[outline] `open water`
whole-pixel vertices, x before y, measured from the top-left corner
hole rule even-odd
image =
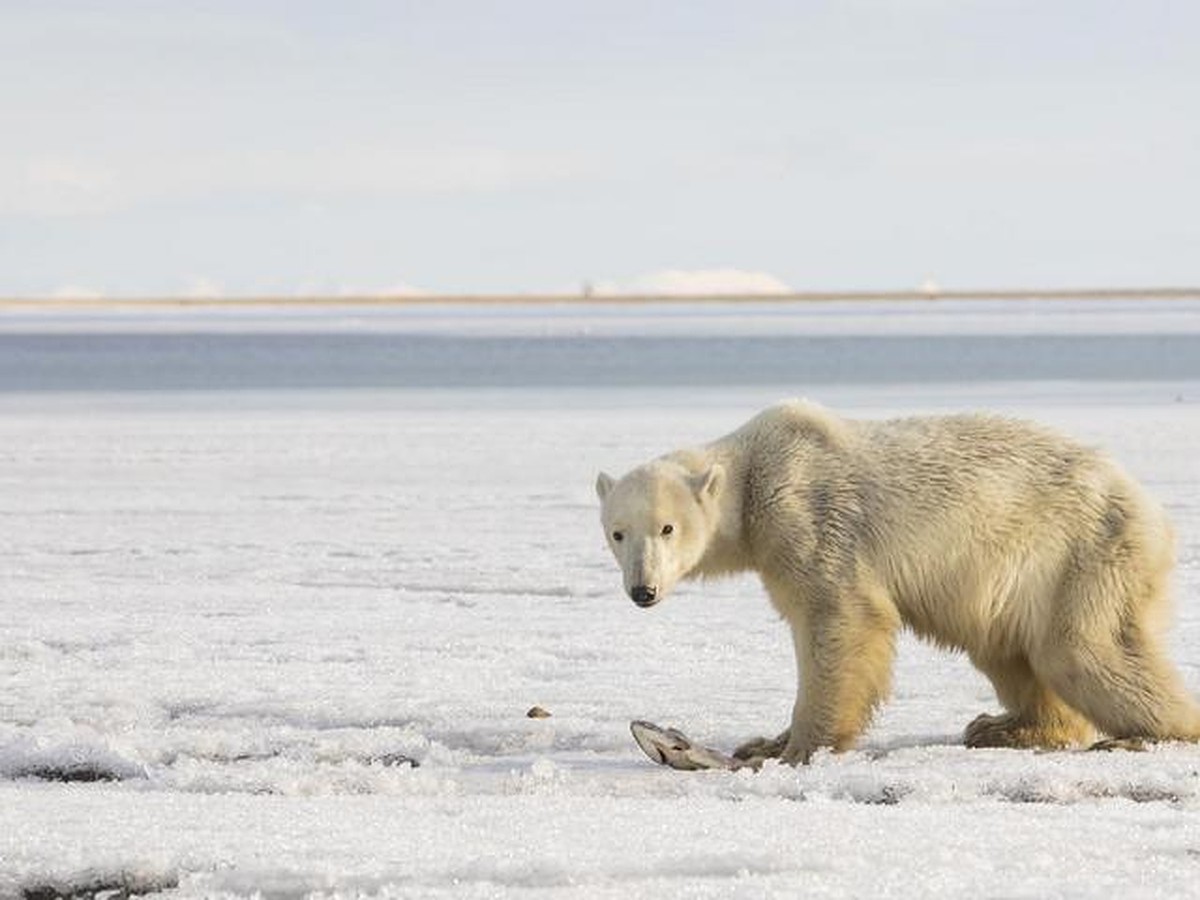
[[[367,332],[212,332],[200,330],[183,333],[25,331],[0,334],[0,392],[308,389],[638,387],[792,385],[848,385],[1033,381],[1187,381],[1200,379],[1200,333],[929,335],[659,335],[579,336],[408,334]]]

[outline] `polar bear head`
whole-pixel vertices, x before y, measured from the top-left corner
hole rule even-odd
[[[648,608],[663,599],[679,580],[691,574],[701,562],[718,527],[720,513],[718,503],[725,479],[723,468],[717,463],[695,474],[674,462],[659,460],[635,469],[618,480],[604,473],[597,477],[596,491],[601,501],[601,519],[609,546],[623,573],[625,590],[637,605]]]

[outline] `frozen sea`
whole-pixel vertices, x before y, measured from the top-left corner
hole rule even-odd
[[[1178,529],[1177,620],[1169,642],[1191,688],[1200,694],[1200,302],[1033,302],[457,307],[0,312],[0,896],[161,894],[168,897],[1171,897],[1194,896],[1200,883],[1200,748],[1167,744],[1143,753],[966,751],[959,736],[966,721],[997,706],[989,686],[962,658],[905,638],[899,652],[894,696],[856,751],[756,773],[675,772],[651,765],[628,735],[631,718],[677,725],[702,742],[724,748],[787,723],[795,678],[789,637],[752,578],[687,586],[651,611],[628,602],[599,532],[592,484],[599,468],[618,472],[664,450],[717,437],[775,400],[802,395],[859,418],[980,408],[1046,421],[1114,454],[1165,503]]]

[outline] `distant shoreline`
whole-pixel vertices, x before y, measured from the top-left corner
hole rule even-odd
[[[149,296],[143,297],[0,297],[0,310],[43,309],[151,309],[266,306],[277,307],[355,307],[557,305],[742,304],[796,304],[826,302],[908,302],[1040,300],[1200,300],[1200,287],[1158,287],[1150,288],[949,290],[860,291],[806,291],[753,294],[595,294],[573,293],[549,294],[523,293],[501,294],[429,294],[330,296],[255,295],[218,297]]]

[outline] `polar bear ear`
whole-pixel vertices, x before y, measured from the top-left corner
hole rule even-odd
[[[598,497],[602,502],[606,497],[615,483],[613,478],[606,473],[600,471],[595,484],[595,489]]]
[[[698,499],[702,500],[714,500],[719,497],[723,489],[725,481],[725,469],[718,463],[714,463],[708,470],[692,479],[693,488]]]

